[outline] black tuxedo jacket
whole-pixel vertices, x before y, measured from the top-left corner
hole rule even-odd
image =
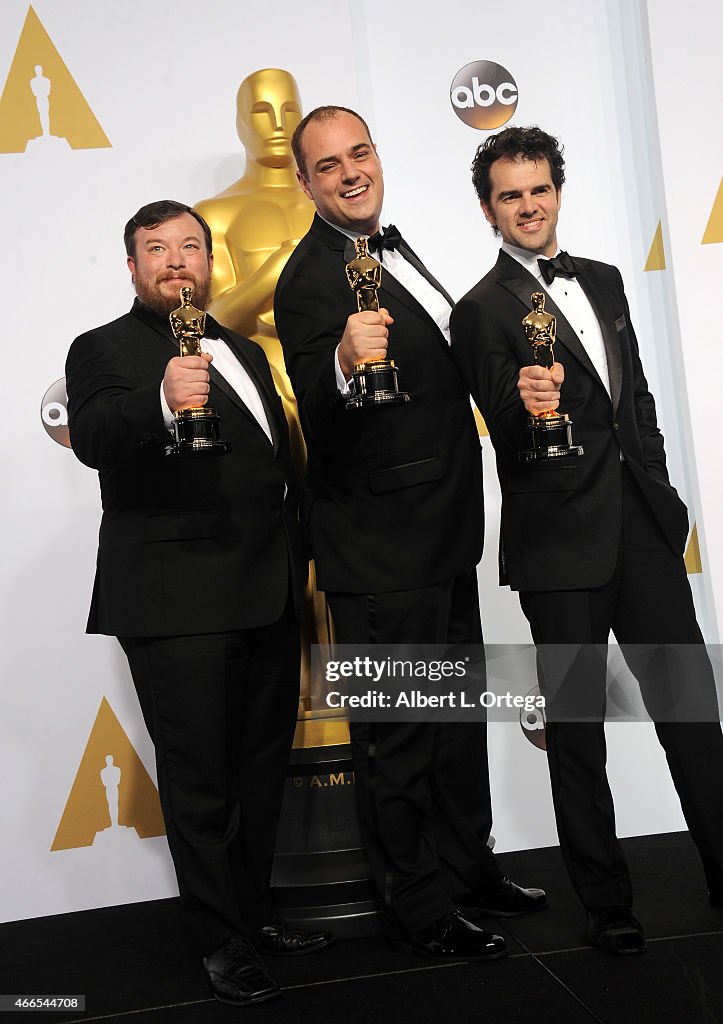
[[[96,575],[87,631],[122,636],[163,636],[235,630],[273,623],[282,615],[291,586],[298,609],[305,576],[298,519],[297,494],[289,453],[287,424],[263,351],[251,341],[226,330],[207,316],[207,331],[223,338],[249,373],[260,394],[271,427],[273,444],[230,385],[211,366],[209,405],[219,413],[221,436],[232,445],[232,454],[219,457],[165,457],[164,448],[171,438],[161,412],[160,387],[166,364],[179,349],[168,324],[136,301],[130,313],[74,340],[66,364],[70,436],[74,452],[83,463],[99,471],[103,510]]]
[[[560,408],[572,418],[574,443],[584,446],[584,455],[531,463],[521,462],[517,453],[530,447],[527,415],[516,387],[520,367],[533,361],[521,322],[532,308],[531,294],[542,287],[518,262],[501,250],[497,264],[455,307],[451,324],[454,355],[486,421],[495,449],[502,494],[501,579],[517,590],[558,590],[591,588],[603,585],[612,575],[617,557],[621,526],[621,451],[673,550],[682,554],[687,534],[687,510],[668,480],[662,436],[657,425],[654,401],[645,379],[620,273],[615,267],[574,256],[580,271],[578,279],[597,316],[603,336],[609,369],[611,396],[607,392],[575,332],[548,295],[545,308],[557,317],[556,360],[565,366]]]
[[[299,407],[308,453],[305,517],[320,590],[353,593],[378,593],[423,587],[473,569],[482,555],[483,515],[480,447],[467,390],[444,337],[428,313],[390,273],[383,272],[379,300],[395,320],[389,329],[389,355],[399,366],[400,389],[411,393],[411,404],[348,411],[336,385],[334,355],[349,316],[357,311],[356,299],[346,279],[345,264],[356,255],[349,240],[317,216],[280,275],[275,298],[276,325]],[[400,250],[440,289],[408,247]]]

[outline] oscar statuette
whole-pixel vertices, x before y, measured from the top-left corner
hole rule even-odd
[[[519,457],[524,461],[548,460],[566,456],[579,456],[583,454],[583,448],[572,444],[572,422],[568,415],[555,410],[548,410],[535,415],[531,415],[528,422],[531,440],[531,448],[520,452]],[[534,309],[523,318],[522,325],[528,342],[532,347],[534,364],[551,369],[554,364],[553,348],[556,336],[556,318],[545,310],[545,293],[536,292],[530,296]]]
[[[398,391],[398,370],[393,360],[375,359],[355,364],[352,376],[351,395],[347,402],[347,409],[356,409],[385,404],[403,404],[412,400],[408,393]],[[368,253],[367,237],[359,237],[355,243],[357,256],[346,265],[346,273],[351,288],[355,292],[359,311],[379,311],[378,291],[381,283],[382,265]]]
[[[179,409],[175,411],[173,425],[174,441],[165,448],[165,455],[192,455],[220,456],[230,453],[231,445],[219,439],[219,417],[213,409],[206,406]],[[180,357],[202,354],[201,339],[204,333],[206,314],[192,305],[193,289],[188,286],[180,289],[181,306],[170,313],[169,318],[174,337],[179,340]]]

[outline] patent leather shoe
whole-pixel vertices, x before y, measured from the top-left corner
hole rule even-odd
[[[219,1001],[235,1005],[251,1005],[272,999],[281,994],[279,988],[266,972],[264,965],[250,940],[243,936],[237,935],[228,939],[209,956],[202,960],[215,996]]]
[[[632,915],[629,907],[614,906],[601,910],[588,912],[588,925],[587,936],[590,943],[605,952],[615,955],[627,955],[643,953],[646,949],[646,941],[641,925]]]
[[[295,928],[290,928],[283,920],[275,919],[271,924],[259,929],[256,944],[258,950],[265,955],[280,956],[297,956],[317,952],[329,946],[332,941],[332,936],[329,932],[321,930],[313,932]]]
[[[476,961],[497,959],[506,956],[508,952],[503,938],[479,928],[462,916],[457,910],[441,918],[412,937],[410,941],[412,948],[420,954],[438,960],[461,960]]]
[[[513,917],[535,912],[546,908],[548,903],[545,891],[538,888],[522,888],[506,877],[501,879],[494,887],[487,890],[482,894],[474,894],[460,902],[463,915],[473,920],[484,914],[499,917]]]

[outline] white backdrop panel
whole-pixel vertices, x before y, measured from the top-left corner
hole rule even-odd
[[[713,335],[699,285],[720,265],[720,246],[701,247],[690,222],[690,162],[675,143],[687,120],[697,127],[696,223],[706,221],[720,171],[720,142],[705,142],[706,124],[717,123],[719,104],[712,81],[702,82],[696,106],[676,100],[680,81],[716,67],[713,50],[722,15],[702,0],[686,7],[687,41],[683,55],[673,0],[650,0],[651,34],[643,0],[550,0],[543,13],[535,0],[510,0],[503,19],[471,0],[461,0],[448,11],[430,2],[398,0],[380,12],[378,4],[309,0],[303,7],[286,1],[263,13],[217,0],[155,4],[98,0],[79,17],[73,0],[37,0],[34,9],[111,142],[111,148],[68,151],[59,155],[0,153],[0,178],[5,226],[3,328],[10,374],[4,405],[2,637],[3,667],[0,766],[3,778],[2,917],[11,919],[168,895],[176,891],[164,839],[139,840],[130,854],[86,848],[49,852],[101,699],[104,695],[152,777],[153,757],[121,653],[112,639],[84,636],[100,512],[96,477],[40,427],[39,401],[49,385],[62,376],[65,353],[75,335],[125,312],[132,297],[122,246],[122,226],[142,203],[166,196],[190,202],[214,194],[242,174],[244,157],[235,133],[235,92],[244,76],[267,65],[286,68],[296,75],[305,109],[330,101],[354,107],[367,116],[380,147],[387,189],[386,218],[394,220],[456,297],[492,265],[498,247],[476,204],[467,168],[484,134],[460,122],[449,103],[449,83],[463,64],[488,58],[513,74],[520,96],[513,124],[538,123],[564,140],[569,164],[559,237],[565,249],[616,263],[623,272],[650,382],[657,396],[674,478],[697,516],[700,503],[687,419],[692,415],[704,506],[716,510],[721,498],[715,444],[717,420],[711,366]],[[496,725],[490,740],[497,849],[518,849],[556,842],[543,756],[513,726]],[[611,765],[622,835],[684,827],[661,753],[645,725],[611,728]],[[488,513],[487,546],[479,577],[486,637],[492,643],[529,640],[515,595],[496,587],[496,556],[499,503],[491,445],[483,442]],[[693,584],[708,639],[717,639],[713,596],[723,585],[723,529],[712,512],[705,518],[706,570]],[[5,0],[0,11],[0,84],[7,78],[27,11],[27,0]],[[669,270],[643,273],[657,222],[663,222]],[[684,330],[688,391],[680,374],[679,308]]]

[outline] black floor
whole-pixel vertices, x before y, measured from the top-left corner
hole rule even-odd
[[[481,923],[506,935],[511,954],[507,959],[476,965],[461,963],[436,965],[381,937],[342,941],[318,955],[268,961],[271,972],[284,989],[283,998],[247,1010],[226,1006],[210,998],[200,964],[187,950],[180,932],[177,900],[165,900],[0,925],[0,993],[86,994],[86,1012],[1,1013],[0,1022],[44,1018],[60,1022],[99,1021],[127,1024],[211,1024],[239,1019],[300,1024],[408,1024],[419,1022],[502,1024],[629,1024],[718,1024],[723,1021],[723,911],[709,908],[697,855],[686,832],[624,840],[636,888],[636,911],[649,937],[647,954],[619,959],[590,948],[584,940],[584,916],[568,883],[557,848],[501,855],[502,864],[515,881],[546,887],[552,904],[547,911],[501,925],[491,919]]]

